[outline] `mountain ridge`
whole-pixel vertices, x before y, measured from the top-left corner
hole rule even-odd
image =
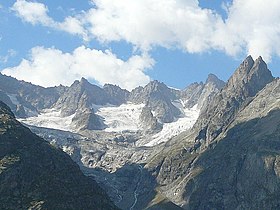
[[[43,137],[54,145],[63,149],[75,161],[79,164],[85,174],[93,176],[106,191],[117,206],[123,209],[143,209],[151,207],[161,209],[165,208],[161,201],[166,202],[176,209],[180,208],[187,209],[263,209],[267,207],[271,209],[279,207],[278,194],[279,174],[278,158],[279,150],[279,120],[280,98],[279,79],[273,77],[266,64],[261,57],[255,60],[249,55],[240,65],[226,83],[218,79],[215,75],[209,74],[205,82],[193,83],[183,90],[175,90],[158,81],[153,81],[143,87],[139,87],[130,92],[113,85],[104,85],[103,91],[99,89],[107,98],[100,105],[93,104],[97,99],[91,91],[82,91],[82,100],[73,100],[76,113],[72,111],[78,126],[83,128],[76,130],[78,134],[58,130],[36,127],[31,127],[33,131]],[[84,79],[76,82],[78,86],[93,87]],[[107,103],[113,98],[120,98],[111,104]],[[99,125],[88,129],[89,125]],[[250,179],[251,173],[257,176]],[[56,117],[51,115],[47,120]],[[49,115],[53,110],[44,114]]]

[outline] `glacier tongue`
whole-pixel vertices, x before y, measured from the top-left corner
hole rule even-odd
[[[73,131],[73,129],[71,127],[72,118],[73,118],[75,114],[65,117],[61,117],[61,111],[54,109],[44,109],[46,110],[42,110],[40,114],[38,116],[26,118],[27,119],[17,119],[21,122],[30,125],[34,126],[41,127],[56,129],[66,131]]]
[[[199,115],[200,110],[198,109],[197,105],[196,105],[189,109],[187,108],[183,109],[184,115],[184,117],[177,119],[177,121],[169,123],[165,123],[162,130],[158,133],[153,136],[151,141],[144,145],[149,147],[154,146],[161,143],[166,142],[171,139],[171,138],[192,127],[196,121]]]
[[[96,114],[100,116],[104,119],[104,122],[107,127],[104,131],[111,132],[134,131],[136,131],[141,130],[140,125],[139,117],[144,106],[144,104],[137,104],[127,103],[119,106],[115,106],[99,107],[97,110]]]

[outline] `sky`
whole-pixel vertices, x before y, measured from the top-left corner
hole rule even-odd
[[[115,84],[130,90],[138,86],[142,86],[153,80],[163,81],[168,86],[181,89],[193,82],[205,81],[209,73],[214,73],[220,78],[226,81],[242,61],[250,54],[254,59],[261,55],[267,63],[274,76],[280,76],[280,0],[272,0],[163,0],[82,0],[76,1],[62,0],[58,1],[44,0],[0,0],[0,71],[4,74],[39,85],[46,87],[61,85],[71,85],[74,81],[84,77],[93,83],[101,86],[107,83]]]

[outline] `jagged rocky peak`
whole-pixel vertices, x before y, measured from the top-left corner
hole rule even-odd
[[[89,84],[90,84],[86,78],[83,77],[80,79],[80,83]]]
[[[253,97],[256,93],[262,89],[266,84],[270,83],[273,79],[273,77],[265,62],[263,60],[261,56],[257,59],[254,61],[251,56],[248,56],[234,73],[228,81],[228,82],[225,88],[228,92],[233,92],[231,93],[239,94],[240,90],[243,90],[244,94],[249,97]]]
[[[156,80],[150,82],[143,88],[144,87],[139,87],[133,90],[132,91],[130,95],[129,100],[133,102],[133,103],[140,104],[140,103],[145,104],[145,106],[149,107],[149,109],[155,113],[153,117],[157,119],[159,123],[165,123],[174,121],[181,113],[181,111],[176,107],[172,104],[172,101],[177,99],[177,95],[176,94],[173,90],[169,88],[163,83]]]
[[[139,86],[132,90],[129,96],[129,101],[132,101],[134,103],[143,103],[143,92],[144,88],[141,86]]]
[[[88,82],[85,78],[81,78],[81,80],[80,81],[76,80],[68,89],[58,100],[54,106],[56,108],[61,109],[62,113],[64,116],[68,116],[74,114],[78,109],[82,109],[89,108],[94,104],[99,105],[103,105],[110,102],[110,99],[107,93],[101,88]]]
[[[1,99],[11,107],[13,112],[19,117],[26,117],[30,116],[30,113],[35,113],[41,110],[46,108],[50,108],[57,100],[60,96],[67,88],[62,86],[56,87],[46,88],[23,81],[18,80],[9,76],[4,75],[0,73],[0,88],[1,92],[0,95]],[[26,113],[20,112],[20,115],[18,115],[17,110],[17,105],[21,105],[24,108]]]
[[[183,90],[181,91],[180,96],[184,103],[184,106],[190,108],[197,104],[199,109],[202,109],[207,106],[208,103],[215,94],[216,94],[224,87],[225,83],[224,81],[220,80],[217,76],[213,74],[209,74],[204,84],[203,82],[197,83],[198,82],[193,83]]]
[[[240,82],[240,84],[244,83],[242,81],[245,79],[252,68],[254,64],[254,62],[253,58],[249,55],[240,65],[236,70],[232,76],[231,76],[226,85],[226,88],[233,88],[239,84]]]
[[[150,90],[150,92],[162,90],[161,89],[169,88],[163,83],[158,81],[158,80],[154,80],[150,82],[145,86],[145,89]]]
[[[169,88],[163,83],[156,80],[150,82],[144,87],[138,87],[133,90],[132,91],[130,95],[129,100],[135,103],[145,103],[151,98],[162,98],[160,99],[167,98],[174,100],[176,97],[176,95],[173,90]]]
[[[71,86],[71,87],[75,86],[73,87],[77,87],[77,86],[81,88],[82,90],[86,90],[91,91],[94,89],[98,90],[102,90],[103,89],[98,86],[90,83],[86,78],[83,77],[79,80],[81,81],[75,80],[74,82]]]
[[[205,84],[214,84],[218,89],[222,89],[224,87],[225,83],[224,81],[220,79],[214,74],[210,73],[207,78]]]
[[[201,96],[202,90],[203,92],[204,84],[202,82],[198,83],[196,82],[191,84],[183,90],[182,91],[181,90],[180,97],[184,103],[184,106],[190,108],[197,104],[200,96]]]
[[[99,87],[97,86],[92,84],[85,78],[83,77],[79,80],[81,81],[74,81],[74,83],[77,82],[75,83],[83,88],[87,89],[88,88],[92,88],[94,86]]]
[[[155,80],[153,81],[152,81],[145,86],[144,89],[146,92],[151,94],[158,93],[162,94],[165,97],[167,97],[173,100],[176,98],[176,92],[175,90],[170,88],[163,83],[156,80]]]
[[[197,101],[198,107],[201,111],[203,111],[213,99],[221,90],[225,85],[225,82],[219,79],[216,75],[212,74],[209,74],[208,76],[201,92],[201,94]]]
[[[128,90],[120,88],[119,86],[110,84],[105,84],[103,87],[104,91],[109,95],[110,99],[110,103],[115,105],[119,105],[127,102],[127,101],[129,97],[130,92]]]
[[[230,123],[234,120],[240,109],[242,109],[249,104],[253,97],[269,83],[273,81],[273,77],[267,66],[260,56],[255,62],[249,55],[241,64],[233,74],[219,94],[216,95],[211,101],[207,107],[201,114],[195,126],[196,128],[198,127],[200,131],[196,139],[201,139],[208,143],[213,141],[219,134],[223,132]]]

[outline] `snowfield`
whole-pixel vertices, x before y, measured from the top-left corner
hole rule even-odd
[[[96,114],[104,118],[104,122],[107,127],[104,131],[111,132],[134,131],[137,131],[142,128],[140,128],[140,123],[139,118],[141,113],[144,106],[144,104],[137,104],[128,103],[117,106],[95,107],[96,109]]]
[[[190,109],[187,108],[183,109],[181,108],[183,107],[179,107],[179,102],[175,105],[182,110],[183,110],[184,116],[181,118],[177,119],[177,121],[169,123],[165,123],[162,130],[158,133],[153,136],[152,135],[152,140],[148,143],[144,145],[150,147],[161,143],[166,142],[171,139],[171,138],[192,127],[196,121],[199,115],[200,110],[198,109],[196,105]]]
[[[108,105],[102,106],[93,105],[92,107],[97,115],[104,119],[104,124],[108,127],[103,131],[108,132],[115,132],[120,133],[125,131],[129,131],[136,132],[142,129],[139,118],[143,108],[145,104],[137,104],[127,103],[119,106]],[[182,116],[175,121],[175,122],[163,124],[163,128],[160,132],[155,134],[151,136],[151,140],[143,146],[151,147],[161,143],[166,142],[172,138],[180,133],[189,129],[193,126],[197,119],[199,115],[199,110],[196,105],[190,109],[186,108],[183,108],[183,101],[174,101],[173,104],[181,110]],[[31,117],[24,119],[17,119],[21,122],[30,125],[40,127],[62,130],[63,131],[74,131],[74,128],[71,126],[72,120],[75,114],[65,117],[61,117],[61,111],[54,109],[45,109],[37,116]]]
[[[21,122],[30,125],[34,126],[41,127],[56,129],[66,131],[73,131],[73,129],[71,127],[72,118],[73,118],[75,114],[65,117],[61,117],[61,111],[59,111],[55,109],[45,109],[36,117],[31,117],[24,119],[17,119]]]

